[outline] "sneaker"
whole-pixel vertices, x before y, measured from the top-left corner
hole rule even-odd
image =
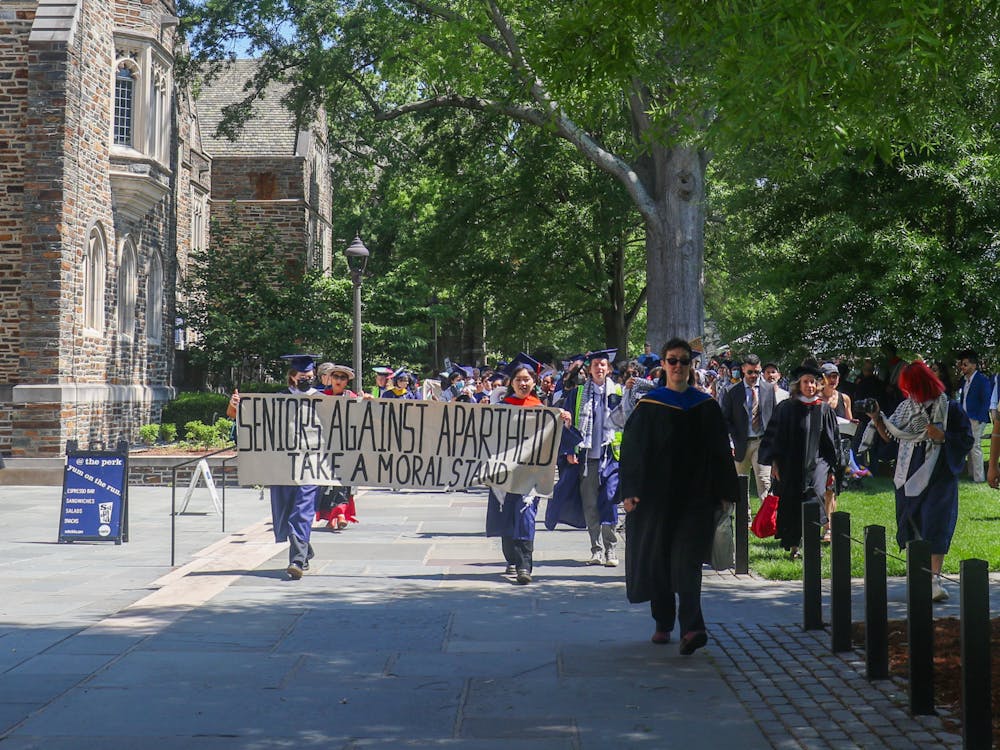
[[[303,574],[303,566],[298,563],[293,562],[286,568],[286,572],[291,580],[298,580],[302,578]]]
[[[619,561],[615,552],[609,552],[606,557],[603,564],[607,567],[618,567]]]
[[[941,585],[939,576],[935,576],[932,580],[932,601],[937,602],[942,602],[949,599],[949,592]]]
[[[310,567],[309,561],[307,560],[303,563],[302,568],[303,571],[308,571]]]
[[[505,569],[504,575],[512,576],[516,574],[516,566],[513,564],[508,564]]]
[[[532,577],[528,571],[524,569],[520,569],[516,571],[516,583],[520,585],[524,585],[529,583],[532,581]]]
[[[588,562],[589,565],[604,565],[604,555],[601,550],[597,550],[592,553],[591,557]]]
[[[706,631],[701,630],[688,632],[680,639],[679,652],[682,655],[690,655],[696,650],[706,645],[708,640]]]

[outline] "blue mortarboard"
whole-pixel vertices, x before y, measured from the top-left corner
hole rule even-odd
[[[504,369],[505,374],[509,377],[513,377],[513,371],[521,365],[525,365],[537,376],[541,368],[541,364],[537,361],[525,353],[521,352],[516,355],[512,360]]]
[[[290,354],[288,355],[282,355],[281,359],[288,361],[290,368],[298,372],[312,372],[315,367],[315,360],[318,355],[308,354]]]
[[[372,368],[373,372],[379,375],[384,375],[388,376],[393,374],[394,370],[390,367],[384,366],[377,366]]]
[[[393,381],[403,377],[408,377],[412,382],[413,378],[411,373],[404,368],[406,367],[401,367],[394,371],[391,376]]]
[[[449,375],[453,376],[457,374],[462,376],[464,378],[470,378],[473,376],[474,372],[472,367],[457,365],[453,365],[450,371]]]
[[[551,377],[555,377],[556,371],[549,367],[542,370],[539,374],[539,378]]]
[[[617,349],[607,349],[603,350],[597,350],[589,352],[585,355],[585,361],[588,363],[596,359],[606,359],[610,362],[613,362],[617,353]]]

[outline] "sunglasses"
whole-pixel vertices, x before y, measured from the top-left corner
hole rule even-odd
[[[688,366],[692,363],[690,358],[681,358],[669,357],[665,359],[666,363],[671,366],[676,366],[679,364],[682,366]]]
[[[335,373],[330,375],[331,378],[335,380],[350,380],[348,375],[339,373]]]

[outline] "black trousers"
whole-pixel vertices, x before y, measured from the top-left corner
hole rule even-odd
[[[503,554],[508,564],[514,565],[516,569],[521,570],[532,571],[533,541],[516,539],[505,536],[501,537]]]
[[[692,631],[705,630],[705,624],[701,608],[700,591],[694,592],[686,592],[670,593],[665,596],[652,598],[650,604],[651,613],[656,623],[657,630],[668,632],[673,630],[675,619],[679,622],[681,636]]]

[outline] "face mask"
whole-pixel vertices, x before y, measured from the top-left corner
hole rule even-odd
[[[296,386],[299,391],[304,392],[308,391],[312,386],[313,382],[311,378],[300,378],[296,380]]]
[[[465,386],[465,381],[461,379],[459,379],[459,380],[455,382],[454,386],[456,390],[460,390],[464,388]]]

